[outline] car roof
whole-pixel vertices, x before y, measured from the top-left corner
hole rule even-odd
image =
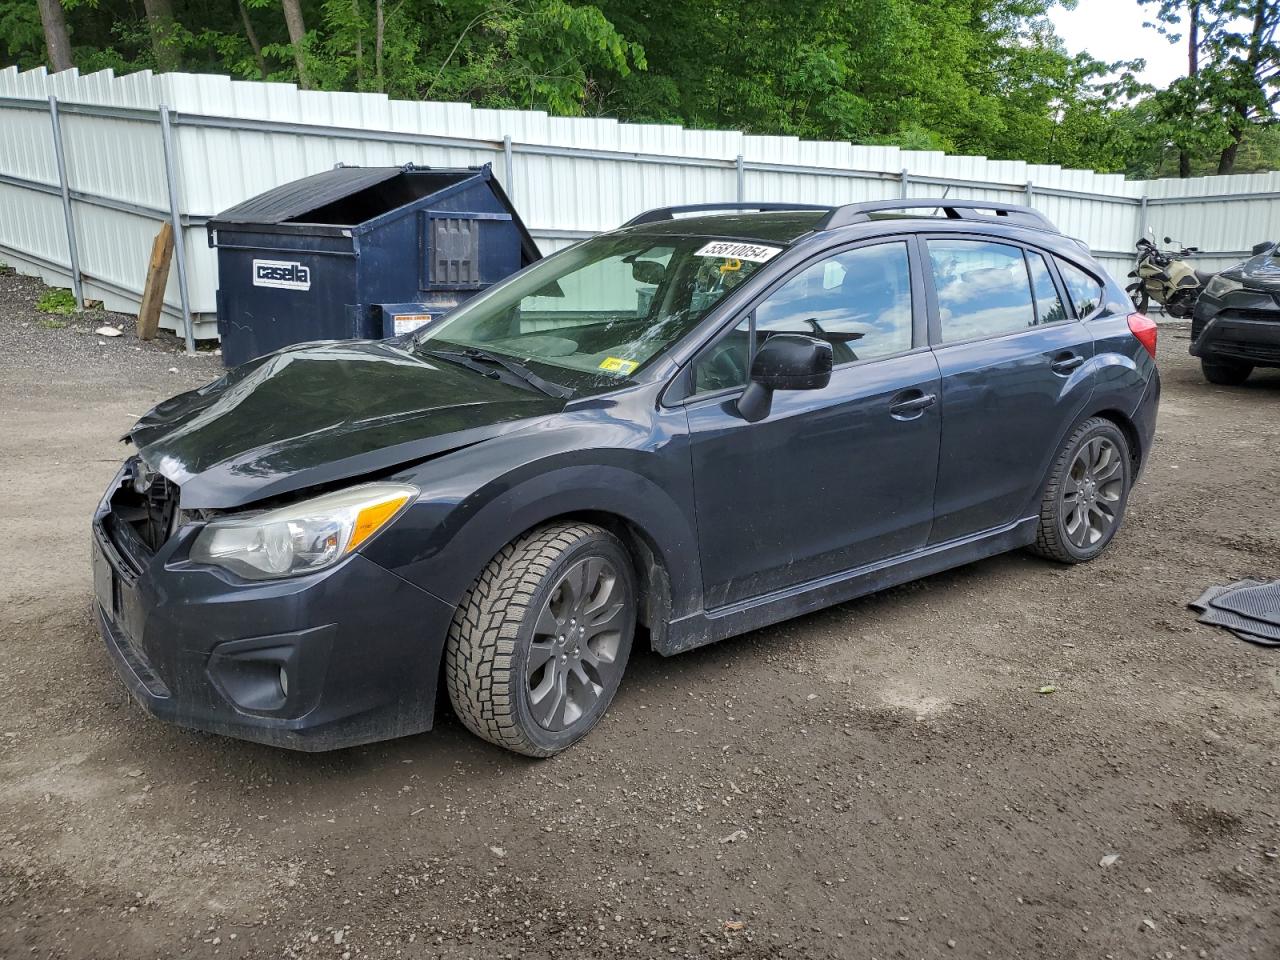
[[[823,230],[823,222],[833,208],[818,208],[712,213],[647,220],[612,231],[614,235],[632,233],[650,236],[726,238],[791,246],[802,240],[817,242],[825,235],[835,242],[855,236],[868,238],[883,234],[926,232],[977,234],[1029,243],[1091,263],[1096,270],[1102,269],[1083,242],[1066,236],[1054,228],[1002,217],[969,217],[958,219],[946,216],[912,214],[898,209],[869,210],[862,220]],[[932,201],[925,200],[911,205],[917,209],[927,209]],[[946,205],[946,199],[938,199],[938,210]]]
[[[829,212],[819,209],[707,214],[644,222],[631,226],[625,226],[613,232],[633,232],[662,236],[703,236],[790,244],[815,231]],[[959,231],[1004,236],[1026,231],[1048,238],[1061,238],[1062,234],[1019,222],[993,218],[955,220],[944,217],[886,211],[871,213],[862,223],[836,228],[842,235],[851,227],[863,227],[862,233],[874,235],[876,226],[884,231],[896,226],[926,230]]]
[[[821,210],[795,210],[745,213],[718,214],[684,217],[640,224],[626,229],[650,235],[728,237],[788,244],[811,232],[828,211]]]

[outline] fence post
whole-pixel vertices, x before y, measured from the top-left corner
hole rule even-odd
[[[508,199],[514,199],[514,186],[513,149],[511,136],[507,133],[503,138],[504,168],[504,186]]]
[[[1140,201],[1140,213],[1139,236],[1144,235],[1149,226],[1148,221],[1148,196],[1145,189]]]
[[[183,317],[185,345],[188,355],[194,355],[193,325],[190,307],[185,252],[185,237],[181,219],[177,174],[177,161],[173,145],[172,130],[169,107],[162,104],[159,109],[164,157],[170,206],[170,216],[175,238],[174,253],[178,277],[179,292]]]
[[[75,301],[80,310],[84,310],[84,299],[73,213],[71,202],[57,99],[53,94],[48,97],[56,165],[59,182],[68,246],[69,264]]]
[[[1025,185],[1026,206],[1032,206],[1034,202],[1034,188],[1032,180],[1028,180]]]
[[[736,182],[736,200],[741,203],[745,201],[745,171],[743,155],[738,154],[735,160]]]
[[[902,168],[900,174],[900,198],[904,199],[908,198],[910,177],[907,168]]]

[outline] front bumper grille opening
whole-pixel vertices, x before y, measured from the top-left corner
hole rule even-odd
[[[179,518],[179,487],[162,475],[147,473],[136,457],[110,501],[110,515],[107,530],[114,544],[135,562],[143,563],[157,552],[177,530]]]

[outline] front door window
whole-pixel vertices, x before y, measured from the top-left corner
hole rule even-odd
[[[814,263],[791,278],[756,307],[754,318],[747,316],[700,357],[695,367],[695,390],[702,393],[743,386],[746,382],[754,347],[758,348],[768,337],[780,333],[797,333],[826,340],[832,344],[834,366],[906,352],[912,345],[912,304],[909,259],[905,242],[891,242],[848,250]]]

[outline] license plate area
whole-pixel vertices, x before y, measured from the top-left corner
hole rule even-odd
[[[113,555],[113,545],[100,526],[95,532],[95,548],[93,552],[93,569],[96,598],[103,610],[120,628],[132,633],[139,608],[136,598],[136,586],[137,574],[131,567],[129,561],[118,554]]]
[[[99,529],[95,534],[92,563],[96,598],[101,608],[105,622],[104,637],[119,655],[145,692],[153,698],[166,698],[170,696],[169,689],[154,669],[140,646],[145,617],[137,593],[136,578],[120,570],[108,555],[109,548],[102,533]]]
[[[113,619],[117,619],[120,605],[119,588],[119,579],[101,545],[97,543],[93,558],[93,569],[96,599],[105,613]]]

